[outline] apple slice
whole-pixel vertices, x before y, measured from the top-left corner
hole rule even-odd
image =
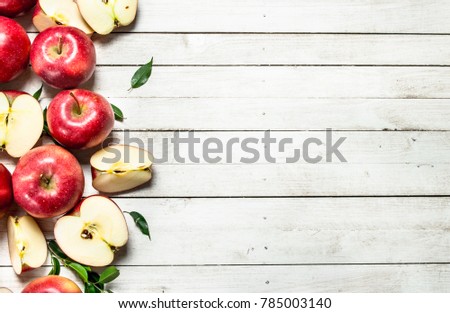
[[[128,230],[126,221],[121,210],[113,201],[106,197],[100,196],[91,196],[81,201],[71,214],[60,218],[56,223],[54,232],[56,241],[65,254],[75,261],[85,265],[98,267],[110,265],[114,258],[114,254],[118,249],[126,244],[128,240]]]
[[[9,289],[4,287],[0,287],[0,293],[14,293]]]
[[[36,221],[30,216],[15,217],[9,216],[7,223],[8,244],[11,261],[14,271],[19,275],[24,272],[40,267],[45,263],[47,256],[47,245],[46,240]]]
[[[89,36],[93,35],[93,30],[86,22],[82,16],[75,1],[73,0],[39,0],[38,4],[35,9],[33,16],[33,23],[37,29],[41,32],[50,27],[60,25],[76,27],[84,32]]]
[[[133,146],[121,145],[113,145],[96,152],[91,158],[90,161],[94,188],[101,192],[110,193],[114,193],[132,189],[149,181],[152,177],[150,153],[142,149]]]
[[[0,147],[5,150],[10,156],[18,158],[22,156],[34,146],[41,136],[44,124],[42,109],[38,101],[30,95],[18,92],[8,91],[0,92]]]
[[[77,3],[82,16],[91,27],[99,34],[104,35],[111,33],[116,27],[126,26],[132,23],[136,17],[138,0],[77,0]]]

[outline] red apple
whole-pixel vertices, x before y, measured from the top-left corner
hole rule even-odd
[[[78,285],[71,280],[61,276],[52,275],[43,277],[36,279],[31,282],[23,289],[22,293],[82,293]]]
[[[73,90],[66,90],[59,93],[48,106],[47,117],[48,126],[51,136],[64,146],[71,149],[81,149],[90,148],[100,144],[105,140],[111,131],[114,125],[114,113],[110,104],[104,97],[96,93],[87,90],[79,89]]]
[[[5,83],[12,80],[18,76],[27,68],[30,54],[30,41],[26,32],[20,24],[13,20],[5,17],[0,16],[0,83]],[[2,0],[0,0],[0,8],[1,6]]]
[[[55,26],[45,30],[38,35],[32,44],[30,58],[32,67],[35,73],[39,76],[49,85],[56,88],[65,89],[75,88],[79,85],[87,81],[94,73],[96,62],[96,54],[94,45],[90,38],[82,31],[74,27],[68,26]]]
[[[14,196],[16,203],[32,216],[38,218],[49,218],[59,216],[66,213],[74,207],[81,198],[84,188],[84,175],[82,169],[77,160],[72,154],[63,148],[55,145],[47,145],[32,149],[20,159],[12,176],[13,188]]]
[[[2,164],[0,164],[0,218],[2,218],[8,210],[10,207],[13,201],[13,197],[12,182],[11,175],[7,168]]]
[[[0,16],[15,17],[19,15],[24,13],[34,7],[37,1],[38,0],[0,0]]]

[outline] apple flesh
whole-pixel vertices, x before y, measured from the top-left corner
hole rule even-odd
[[[0,0],[0,16],[4,16],[13,18],[24,13],[32,8],[36,4],[37,0]]]
[[[36,221],[31,216],[14,217],[10,216],[7,221],[7,228],[9,252],[12,265],[15,272],[19,275],[24,272],[40,267],[45,263],[47,256],[47,245],[46,240]]]
[[[99,145],[107,138],[114,126],[114,113],[110,104],[104,97],[96,93],[86,90],[77,89],[73,90],[66,90],[59,93],[48,106],[47,119],[50,135],[62,145],[71,149],[84,149],[93,147]]]
[[[75,1],[73,0],[39,0],[34,11],[33,18],[33,25],[41,32],[51,27],[60,25],[76,27],[84,32],[90,37],[93,33],[92,28],[86,23],[81,14]]]
[[[134,21],[137,11],[138,0],[77,0],[78,6],[83,17],[92,28],[96,32],[102,35],[105,35],[110,33],[117,27],[130,25]]]
[[[5,150],[10,155],[17,158],[22,156],[34,146],[41,136],[44,124],[44,121],[41,107],[38,101],[33,97],[22,92],[14,91],[4,91],[0,93],[0,148]]]
[[[82,293],[81,289],[80,289],[76,283],[69,279],[61,276],[54,275],[51,275],[39,278],[38,278],[29,283],[23,290],[22,293]]]
[[[75,88],[79,85],[87,81],[94,73],[96,62],[96,53],[94,45],[90,38],[84,32],[77,28],[69,26],[56,26],[47,29],[40,33],[35,39],[31,47],[30,59],[33,71],[45,82],[52,87],[62,89],[68,89]]]
[[[6,83],[18,77],[27,67],[29,62],[30,48],[31,44],[27,34],[23,27],[15,21],[6,17],[0,16],[0,83]],[[0,8],[1,6],[2,0],[0,0]]]
[[[132,189],[141,185],[151,180],[152,176],[151,165],[152,167],[151,157],[150,153],[142,149],[133,146],[121,145],[112,145],[97,152],[92,156],[90,160],[93,183],[94,188],[101,192],[110,193],[115,193]]]
[[[92,196],[83,200],[72,213],[61,218],[56,223],[54,232],[56,241],[65,254],[75,261],[85,265],[99,267],[106,266],[112,263],[116,251],[127,243],[128,239],[128,230],[126,221],[120,208],[111,199],[101,196]]]
[[[13,201],[12,179],[11,176],[10,172],[8,170],[4,165],[0,163],[0,219],[5,215],[11,206]]]
[[[33,149],[26,154],[20,159],[12,176],[14,196],[16,203],[32,216],[38,218],[50,218],[62,215],[74,208],[80,199],[84,189],[84,175],[81,167],[76,158],[69,152],[63,148],[55,145],[45,145]]]

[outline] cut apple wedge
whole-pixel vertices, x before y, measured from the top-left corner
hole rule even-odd
[[[34,146],[41,136],[44,124],[42,109],[38,101],[30,95],[16,92],[7,92],[0,92],[0,147],[5,150],[10,155],[17,158],[22,156]]]
[[[15,272],[19,275],[24,272],[40,267],[45,263],[47,256],[47,245],[46,240],[41,230],[35,220],[30,216],[15,217],[9,216],[7,223],[7,228],[9,251],[12,265]]]
[[[105,148],[97,152],[91,157],[90,161],[94,188],[101,192],[110,193],[114,193],[129,190],[148,182],[152,177],[151,165],[152,166],[150,153],[142,149],[133,146],[121,145],[114,145]]]
[[[132,23],[136,17],[138,0],[77,0],[77,3],[82,16],[95,32],[104,35],[111,33],[116,27],[126,26]]]
[[[61,218],[56,223],[54,232],[56,241],[65,254],[75,261],[85,265],[98,267],[110,265],[114,258],[114,254],[118,249],[126,244],[128,240],[128,230],[126,221],[121,210],[113,201],[106,197],[100,196],[92,196],[85,199],[76,207],[72,213]]]
[[[50,27],[60,25],[76,27],[84,32],[89,36],[93,35],[93,30],[86,22],[82,16],[76,3],[74,0],[39,0],[33,15],[33,23],[37,29],[41,32]]]

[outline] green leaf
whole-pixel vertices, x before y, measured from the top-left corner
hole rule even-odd
[[[107,292],[105,293],[115,293],[111,290],[109,289],[105,291]]]
[[[76,263],[68,263],[65,265],[69,268],[70,268],[75,271],[82,280],[84,283],[88,283],[88,272],[84,266],[80,264]]]
[[[40,98],[43,90],[43,84],[42,84],[39,90],[36,91],[33,95],[34,98],[39,101]]]
[[[44,134],[50,135],[50,134],[47,121],[47,110],[49,109],[45,108],[43,111],[44,121],[44,126],[43,128]]]
[[[98,282],[104,284],[109,283],[116,279],[120,275],[120,271],[114,266],[109,266],[111,267],[106,268],[100,275]]]
[[[104,290],[104,286],[105,287],[103,283],[99,283],[100,277],[100,275],[98,273],[91,271],[89,272],[88,273],[88,278],[89,282],[95,284],[99,289]]]
[[[123,113],[118,107],[111,103],[110,104],[113,110],[114,114],[115,120],[119,121],[123,121],[124,117]]]
[[[68,256],[62,251],[58,245],[55,240],[50,240],[48,243],[48,247],[51,253],[61,259],[68,260],[70,260]]]
[[[59,275],[60,273],[60,263],[58,259],[52,255],[51,258],[51,262],[53,267],[52,268],[48,275]]]
[[[142,233],[143,234],[148,236],[151,241],[150,231],[149,233],[149,227],[147,222],[143,216],[139,213],[137,212],[125,212],[127,211],[123,212],[126,213],[130,215],[133,219],[136,225],[140,230]]]
[[[140,87],[144,85],[149,79],[152,73],[153,60],[153,56],[151,60],[149,63],[148,63],[142,66],[136,71],[131,80],[131,88],[129,89],[135,89]]]
[[[94,284],[88,282],[88,283],[83,284],[85,285],[85,293],[100,293],[100,290],[96,288]]]

